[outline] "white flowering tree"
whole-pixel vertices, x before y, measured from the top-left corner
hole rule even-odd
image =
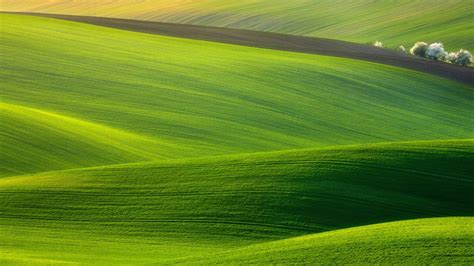
[[[427,50],[429,45],[427,43],[423,42],[418,42],[410,49],[410,53],[417,56],[424,57],[425,57],[426,53]]]

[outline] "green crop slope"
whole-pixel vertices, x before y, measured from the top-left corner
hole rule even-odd
[[[221,264],[228,265],[233,264],[246,265],[263,264],[267,265],[282,264],[292,265],[297,264],[305,265],[312,264],[318,265],[363,264],[397,264],[404,265],[409,264],[413,265],[428,264],[474,264],[474,218],[436,218],[380,224],[306,236],[256,245],[218,254],[214,254],[213,258],[189,258],[172,262],[185,263],[190,260],[195,264],[210,265]]]
[[[474,117],[467,115],[472,109],[474,90],[465,85],[408,70],[345,59],[292,53],[141,34],[52,19],[12,15],[1,15],[0,49],[2,56],[2,100],[7,110],[2,128],[2,146],[10,155],[3,158],[4,163],[3,176],[109,163],[132,162],[157,158],[175,158],[333,145],[393,141],[472,138],[474,130]]]
[[[162,158],[173,158],[175,153],[186,154],[192,154],[192,152],[181,147],[108,127],[35,109],[22,107],[4,103],[0,103],[0,120],[2,124],[2,131],[0,142],[2,153],[2,164],[0,168],[2,173],[17,173],[47,171],[56,168],[74,168],[106,164],[143,161]]]
[[[279,32],[293,34],[331,38],[366,43],[378,40],[391,47],[397,47],[402,44],[406,46],[422,40],[429,42],[443,42],[452,50],[462,48],[474,50],[474,30],[472,26],[474,19],[474,2],[470,0],[399,0],[395,1],[375,0],[317,0],[262,0],[258,1],[248,0],[234,1],[230,0],[186,1],[155,0],[151,1],[117,1],[93,0],[77,1],[55,0],[50,1],[36,0],[17,1],[13,0],[0,0],[0,9],[12,11],[26,11],[128,18],[134,19],[184,23]]]
[[[474,210],[471,194],[473,190],[474,140],[458,141],[420,142],[331,148],[319,150],[305,150],[155,162],[73,170],[4,178],[0,180],[0,241],[4,260],[24,259],[28,262],[56,260],[87,263],[114,262],[130,263],[147,262],[161,262],[191,256],[212,258],[215,252],[223,252],[236,248],[331,230],[404,219],[445,216],[473,216]],[[308,243],[320,254],[331,260],[333,247],[325,252],[324,245],[340,245],[350,241],[352,232],[356,240],[351,245],[361,242],[360,250],[374,241],[374,249],[379,251],[370,258],[375,260],[398,235],[405,238],[410,227],[393,225],[375,230],[373,234],[390,234],[387,239],[369,235],[364,241],[363,234],[379,227],[304,237],[295,247],[299,251],[286,259],[314,259],[311,253],[299,252]],[[426,224],[426,231],[413,232],[413,237],[394,246],[396,254],[408,254],[426,259],[415,250],[403,250],[410,240],[414,244],[425,239],[433,243],[442,242],[438,249],[447,248],[446,252],[458,248],[458,241],[472,243],[472,233],[460,239],[467,229],[460,227],[456,219],[449,232],[449,223]],[[268,245],[270,254],[278,242],[249,248],[251,252],[261,252]],[[282,257],[289,253],[292,245],[297,239],[282,242]],[[372,256],[370,249],[366,249],[359,258]],[[250,252],[244,260],[253,260],[257,257]],[[344,251],[347,259],[350,246],[345,246]],[[472,220],[458,220],[467,223],[472,229]],[[224,262],[233,257],[224,257]]]

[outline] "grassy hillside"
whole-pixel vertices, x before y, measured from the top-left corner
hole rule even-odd
[[[136,162],[164,158],[173,158],[176,154],[192,156],[193,151],[179,146],[119,130],[106,126],[35,109],[18,106],[4,103],[0,103],[0,120],[2,124],[2,133],[0,139],[0,146],[2,151],[2,159],[1,172],[8,175],[30,172],[46,171],[57,168],[63,169],[130,162]]]
[[[1,14],[0,50],[2,55],[2,101],[8,110],[3,114],[11,122],[3,128],[4,148],[13,152],[4,158],[3,176],[96,165],[162,158],[177,158],[334,145],[394,141],[472,138],[474,130],[474,117],[467,115],[472,109],[474,91],[468,86],[412,71],[352,60],[268,50],[141,34],[52,19]]]
[[[2,82],[0,110],[1,131],[0,206],[0,264],[43,264],[66,263],[100,264],[189,263],[256,263],[469,263],[473,261],[474,227],[473,217],[474,163],[474,117],[470,116],[474,94],[472,87],[429,75],[398,68],[347,59],[293,53],[142,34],[53,19],[2,14],[0,31],[1,77]],[[439,218],[397,222],[404,219]]]
[[[367,0],[345,1],[324,0],[320,1],[306,0],[286,1],[280,0],[238,1],[224,0],[196,1],[173,1],[165,0],[143,1],[97,1],[93,0],[77,1],[54,0],[50,1],[32,0],[21,1],[11,0],[1,0],[0,9],[10,11],[26,11],[115,17],[216,26],[278,32],[338,39],[364,43],[372,43],[379,40],[392,47],[397,47],[402,44],[407,46],[421,40],[429,42],[443,42],[451,50],[462,48],[474,50],[474,46],[472,22],[474,18],[474,3],[469,0],[409,0],[387,1],[379,0],[373,1]]]
[[[165,262],[169,260],[191,256],[212,258],[214,253],[257,244],[244,260],[253,260],[268,244],[270,253],[277,244],[268,242],[336,229],[383,222],[416,218],[446,216],[472,216],[474,212],[471,194],[473,189],[474,141],[465,140],[356,146],[205,158],[123,165],[37,174],[0,179],[0,241],[4,255],[0,256],[4,260],[35,262],[66,261],[87,263],[107,261],[111,263]],[[397,236],[402,237],[399,254],[416,255],[426,245],[421,245],[418,250],[405,250],[404,245],[427,239],[433,243],[441,242],[439,249],[455,250],[466,247],[466,242],[472,243],[472,219],[448,221],[423,225],[427,230],[420,230],[407,240],[407,229],[419,223],[373,227],[286,240],[281,245],[282,257],[295,248],[299,250],[307,244],[319,253],[293,254],[311,259],[313,254],[321,254],[331,261],[333,254],[322,247],[330,244],[341,245],[350,239],[343,236],[355,237],[354,245],[360,242],[362,249],[372,242],[377,253],[360,256],[375,260]],[[373,233],[364,240],[365,229]],[[387,234],[387,238],[377,238],[377,234]],[[470,227],[464,228],[458,223],[467,223]],[[344,252],[350,252],[350,246],[345,246]],[[434,232],[439,232],[438,237],[432,238]],[[232,253],[222,261],[233,258]],[[469,236],[460,238],[468,230]],[[287,259],[299,259],[291,255]]]
[[[474,241],[474,218],[456,218],[423,219],[373,225],[304,236],[251,246],[217,254],[211,258],[189,258],[177,262],[191,261],[195,264],[209,265],[222,264],[267,264],[299,264],[303,265],[312,264],[381,264],[470,264],[474,263],[474,249],[472,245]]]

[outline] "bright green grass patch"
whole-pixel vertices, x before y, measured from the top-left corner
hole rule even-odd
[[[250,246],[232,251],[215,254],[201,258],[188,258],[174,262],[208,265],[221,264],[227,265],[232,264],[246,265],[263,264],[267,265],[278,264],[324,265],[345,264],[398,264],[403,265],[410,264],[415,265],[470,264],[474,263],[474,218],[460,217],[424,219],[379,224],[334,231],[332,232],[315,234]]]
[[[191,156],[197,152],[175,145],[123,131],[106,126],[35,109],[8,104],[0,103],[0,120],[2,124],[2,133],[0,137],[0,145],[2,152],[1,174],[10,175],[58,169],[79,168],[79,167],[144,161],[163,158],[181,157],[185,154]]]
[[[474,141],[461,141],[415,142],[330,148],[319,150],[307,150],[189,159],[82,169],[0,179],[0,242],[4,251],[3,259],[55,260],[88,263],[119,263],[160,262],[190,256],[213,257],[215,253],[251,245],[314,233],[375,223],[417,218],[448,216],[473,216],[474,212],[471,194],[473,190]],[[374,243],[375,248],[389,244]]]
[[[474,91],[466,85],[420,73],[387,66],[345,59],[292,53],[141,34],[52,19],[11,15],[1,15],[2,22],[0,48],[2,55],[2,101],[17,108],[58,115],[61,119],[53,119],[44,126],[40,119],[34,122],[23,112],[9,113],[11,121],[21,121],[34,133],[29,144],[23,139],[4,144],[8,147],[15,145],[22,155],[13,153],[7,160],[8,171],[3,171],[2,175],[10,175],[15,172],[27,173],[63,169],[68,165],[89,166],[97,158],[96,165],[109,162],[133,162],[139,157],[160,157],[173,158],[275,150],[333,145],[393,141],[470,138],[474,135],[474,117],[466,115],[472,111]],[[76,143],[67,149],[75,149],[76,155],[63,157],[56,164],[51,160],[45,165],[41,159],[36,166],[24,166],[24,157],[30,155],[32,159],[40,158],[42,150],[45,158],[64,153],[58,145],[50,145],[47,150],[33,147],[50,135],[53,129],[58,139],[76,137]],[[100,125],[111,130],[101,130],[81,140],[85,133],[70,132],[80,126]],[[109,147],[100,154],[102,148],[88,149],[92,142],[102,143],[110,134],[115,147]],[[5,127],[8,136],[20,135],[29,138],[16,123],[11,122],[15,125]],[[88,124],[54,126],[61,121],[83,121]],[[129,142],[128,135],[114,136],[113,132],[126,132],[141,140]],[[76,159],[82,156],[91,158],[89,162]],[[119,153],[120,149],[132,152]]]
[[[451,50],[463,48],[474,50],[474,30],[472,26],[474,19],[474,8],[472,0],[399,0],[395,1],[375,0],[317,0],[270,0],[254,1],[250,0],[172,1],[168,0],[146,1],[119,1],[89,0],[74,2],[62,0],[48,1],[37,0],[15,1],[2,0],[2,10],[25,11],[130,18],[135,19],[183,23],[279,32],[300,35],[305,35],[345,40],[364,43],[372,43],[378,40],[391,47],[397,47],[402,44],[408,47],[417,41],[442,42]]]

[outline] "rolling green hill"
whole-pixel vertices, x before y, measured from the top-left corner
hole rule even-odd
[[[409,46],[417,41],[442,42],[451,50],[463,48],[474,50],[472,21],[474,20],[474,3],[469,0],[407,0],[387,1],[355,0],[349,1],[335,0],[296,0],[290,1],[276,0],[254,0],[233,1],[229,0],[189,1],[150,0],[146,1],[98,1],[94,0],[76,1],[54,0],[49,1],[35,0],[0,0],[1,10],[12,11],[24,11],[114,17],[215,26],[277,32],[330,38],[365,43],[372,43],[378,40],[391,47],[402,45]]]
[[[297,262],[304,259],[317,259],[311,255],[321,254],[322,259],[333,260],[333,250],[355,237],[351,245],[357,245],[362,250],[373,241],[376,252],[373,256],[358,254],[360,259],[375,260],[399,237],[403,238],[392,255],[407,254],[414,256],[425,248],[406,250],[403,246],[425,239],[442,245],[437,247],[439,257],[452,250],[469,249],[468,243],[472,243],[472,219],[436,220],[427,224],[415,222],[379,226],[306,236],[274,243],[269,242],[332,230],[382,222],[428,217],[451,216],[472,216],[474,212],[471,194],[473,188],[474,140],[457,141],[413,142],[358,146],[188,159],[81,169],[4,178],[0,180],[0,241],[4,255],[0,259],[8,261],[42,262],[57,261],[91,263],[138,263],[153,262],[160,263],[182,258],[191,263],[189,256],[219,259],[212,254],[240,248],[237,255],[251,251],[241,259],[253,261],[262,252],[273,252],[277,244],[281,247],[283,258],[294,249],[301,250],[286,258]],[[427,228],[418,231],[408,238],[409,228],[422,225]],[[320,253],[304,253],[301,249],[307,245]],[[260,257],[262,263],[272,258],[280,262],[279,257]],[[349,258],[350,246],[345,246],[345,259]],[[233,251],[222,260],[229,262],[234,255]],[[326,251],[324,245],[337,245]],[[418,259],[431,259],[425,254]],[[372,232],[365,240],[366,231]],[[387,238],[375,239],[386,234]],[[433,239],[434,232],[440,233]]]
[[[474,232],[472,192],[474,188],[474,119],[471,115],[474,92],[472,87],[434,76],[404,69],[348,59],[286,52],[151,35],[47,18],[0,14],[1,94],[0,129],[0,264],[46,264],[69,263],[92,264],[183,264],[362,263],[469,263],[473,261]]]
[[[195,257],[176,261],[182,263],[191,261],[195,264],[207,265],[236,264],[242,265],[257,264],[273,265],[278,264],[304,265],[313,264],[323,265],[338,264],[411,264],[415,265],[424,264],[474,264],[473,252],[474,234],[474,218],[463,218],[446,218],[414,220],[358,227],[330,232],[299,237],[251,246],[217,254],[212,259]]]
[[[2,20],[0,49],[2,56],[2,100],[5,104],[9,123],[5,126],[2,145],[6,150],[15,149],[4,160],[3,176],[106,164],[131,162],[160,158],[178,158],[335,145],[395,141],[472,138],[474,130],[474,117],[467,115],[471,111],[474,92],[469,86],[408,70],[352,60],[236,46],[149,35],[51,19],[13,15],[0,15]]]
[[[40,172],[58,168],[64,169],[107,164],[114,164],[128,162],[136,162],[164,158],[173,158],[176,153],[192,156],[193,151],[181,147],[105,126],[35,109],[18,106],[4,103],[0,103],[0,121],[2,122],[1,149],[8,152],[2,153],[1,172],[11,174],[29,172]]]

